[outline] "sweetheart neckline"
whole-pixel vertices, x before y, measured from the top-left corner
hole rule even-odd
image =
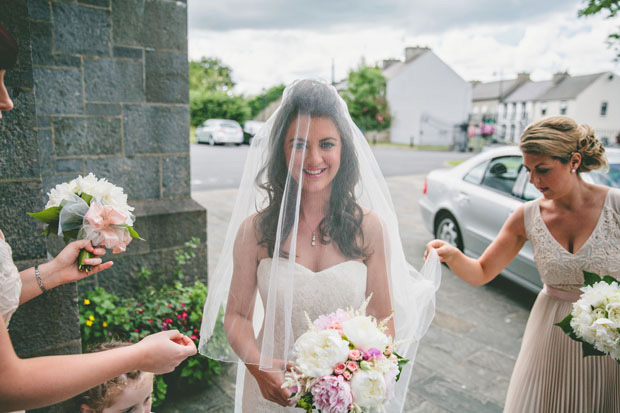
[[[353,260],[347,260],[333,265],[322,270],[318,271],[314,271],[301,264],[297,262],[294,263],[296,267],[299,267],[304,270],[313,274],[320,274],[327,271],[331,270],[344,264],[352,263],[356,263],[361,265],[367,269],[366,265],[362,262]],[[260,260],[258,265],[260,266],[263,261],[274,260],[270,257],[267,257]],[[280,260],[287,260],[284,258],[280,258]]]

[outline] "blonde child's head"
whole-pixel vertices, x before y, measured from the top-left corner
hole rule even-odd
[[[136,370],[116,377],[90,389],[74,399],[72,404],[74,411],[79,411],[82,413],[150,413],[151,410],[153,385],[153,374]],[[130,345],[130,343],[116,342],[110,342],[101,344],[91,350],[94,352],[103,351]]]

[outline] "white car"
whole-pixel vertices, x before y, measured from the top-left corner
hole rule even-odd
[[[231,143],[239,145],[243,142],[243,132],[239,123],[233,120],[215,119],[208,119],[200,126],[195,130],[195,135],[197,143],[207,143],[211,145],[226,143]]]
[[[244,137],[244,143],[251,144],[251,140],[265,123],[265,122],[261,121],[249,120],[244,123],[243,127]]]
[[[529,174],[523,166],[521,152],[517,146],[507,146],[486,151],[471,158],[451,169],[440,169],[432,171],[428,174],[424,186],[424,194],[419,202],[425,226],[437,238],[448,242],[460,249],[468,256],[479,257],[495,238],[509,215],[524,202],[538,198],[542,195],[529,181]],[[502,274],[531,290],[537,291],[543,286],[535,265],[531,246],[528,242]],[[616,187],[620,187],[620,148],[605,148],[610,167],[608,171],[599,170],[581,175],[588,182]]]

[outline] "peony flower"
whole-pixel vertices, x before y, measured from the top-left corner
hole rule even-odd
[[[348,343],[342,339],[336,330],[321,330],[323,331],[310,330],[299,337],[294,346],[294,350],[296,357],[296,363],[300,371],[307,376],[315,378],[325,376],[331,374],[334,366],[341,362],[344,363],[347,359],[349,351]]]
[[[313,323],[314,327],[320,330],[323,330],[331,328],[335,328],[340,329],[342,322],[348,320],[350,317],[348,313],[341,309],[339,309],[334,312],[327,315],[320,315]]]
[[[353,398],[358,405],[363,408],[374,408],[380,406],[386,398],[386,384],[383,375],[376,371],[372,370],[369,371],[361,370],[355,374],[351,380],[351,387]]]
[[[377,349],[382,353],[391,340],[382,332],[378,328],[375,320],[367,316],[356,316],[342,323],[342,332],[353,345],[359,349],[366,350],[373,348]]]
[[[312,386],[311,391],[314,399],[314,403],[321,412],[328,413],[346,413],[352,403],[352,397],[350,384],[346,382],[342,376],[326,376],[321,378]]]

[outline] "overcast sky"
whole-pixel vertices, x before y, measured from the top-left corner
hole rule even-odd
[[[467,0],[462,2],[443,0],[260,0],[188,0],[189,28],[189,57],[194,61],[204,56],[217,57],[232,68],[237,93],[254,94],[279,83],[287,84],[298,78],[312,77],[330,80],[334,61],[336,81],[342,79],[364,59],[369,64],[379,63],[383,59],[404,57],[404,48],[408,46],[427,46],[466,80],[490,81],[514,77],[519,72],[529,72],[534,80],[548,79],[554,72],[566,70],[575,75],[611,70],[620,74],[620,64],[613,62],[614,52],[604,44],[608,34],[619,28],[620,18],[606,20],[602,16],[577,18],[577,11],[584,0]]]

